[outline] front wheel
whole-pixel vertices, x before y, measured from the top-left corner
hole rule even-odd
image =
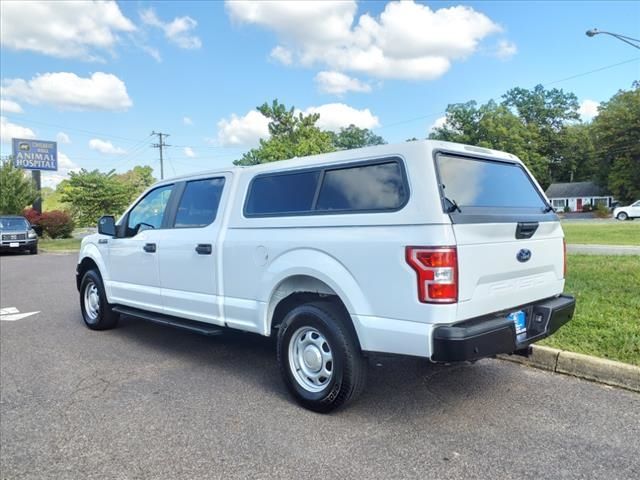
[[[93,330],[104,330],[113,328],[117,325],[119,318],[119,314],[113,311],[111,306],[107,301],[103,283],[99,273],[94,270],[89,270],[84,275],[81,282],[80,291],[80,301],[81,309],[84,321],[87,327]]]
[[[628,214],[624,212],[619,212],[621,213],[618,213],[616,218],[619,220],[624,221],[628,219]]]
[[[331,302],[321,301],[304,304],[293,309],[284,319],[278,334],[278,361],[281,373],[287,387],[299,404],[308,409],[322,413],[330,412],[356,398],[364,388],[366,376],[366,362],[360,350],[355,334],[348,324],[349,320],[340,308]]]

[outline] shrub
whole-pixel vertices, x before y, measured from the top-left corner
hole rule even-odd
[[[45,212],[40,216],[40,224],[47,235],[51,238],[70,238],[74,228],[74,222],[68,213],[54,209],[53,211]]]
[[[570,213],[571,212],[571,208],[569,206],[565,206],[563,210],[565,214],[566,213]]]
[[[584,212],[592,212],[593,210],[593,206],[590,204],[584,204],[581,211]]]
[[[29,221],[32,226],[35,225],[39,225],[39,223],[41,215],[34,209],[30,207],[29,208],[25,208],[22,213],[23,216]]]
[[[594,210],[596,217],[601,218],[606,218],[610,216],[610,214],[609,210],[605,205],[601,204],[597,204]]]

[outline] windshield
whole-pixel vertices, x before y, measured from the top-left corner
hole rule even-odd
[[[526,172],[520,165],[498,161],[493,161],[445,155],[438,155],[436,159],[443,193],[447,201],[457,205],[461,211],[465,212],[465,207],[500,208],[528,208],[543,209],[547,206],[542,197]]]
[[[0,217],[0,230],[9,231],[23,231],[28,229],[28,224],[26,220],[22,218],[12,218]]]

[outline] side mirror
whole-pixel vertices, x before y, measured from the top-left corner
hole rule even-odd
[[[111,236],[115,236],[116,232],[115,220],[114,216],[106,215],[108,216],[103,216],[99,219],[98,224],[98,233]]]

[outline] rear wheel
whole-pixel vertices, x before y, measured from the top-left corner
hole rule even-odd
[[[628,214],[625,212],[619,212],[616,218],[619,220],[624,221],[628,219]]]
[[[321,301],[304,304],[293,309],[284,319],[278,334],[278,362],[285,384],[298,403],[304,407],[317,412],[327,413],[355,399],[363,390],[366,377],[366,362],[362,355],[354,331],[346,324],[349,320],[338,306],[330,302]]]
[[[81,283],[80,292],[80,299],[81,309],[84,321],[87,327],[93,330],[104,330],[113,328],[117,325],[119,318],[119,314],[113,311],[111,306],[107,301],[102,280],[98,272],[94,270],[89,270],[84,275]]]

